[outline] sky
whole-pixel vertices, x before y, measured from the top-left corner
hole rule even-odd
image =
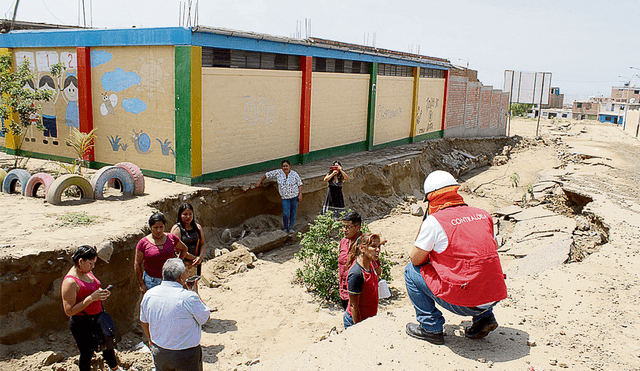
[[[294,36],[299,25],[303,25],[306,19],[311,21],[311,36],[351,43],[372,45],[375,36],[375,47],[407,52],[419,50],[420,54],[449,59],[451,63],[477,70],[479,79],[486,85],[502,88],[505,70],[552,73],[552,86],[558,86],[565,97],[565,103],[594,96],[610,97],[612,86],[620,86],[629,81],[640,87],[640,0],[540,0],[536,1],[506,0],[373,0],[363,1],[341,0],[199,0],[198,25],[262,33],[279,36]],[[85,0],[87,24],[97,28],[164,27],[179,26],[179,9],[184,0]],[[79,24],[79,0],[20,0],[16,20],[75,25]],[[0,0],[1,18],[11,19],[16,0]],[[301,26],[303,38],[307,35]]]

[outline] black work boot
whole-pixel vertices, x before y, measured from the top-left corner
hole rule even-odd
[[[406,326],[406,333],[410,336],[419,339],[424,340],[436,345],[440,345],[444,344],[444,332],[429,332],[425,330],[418,324],[408,323]]]
[[[471,326],[465,329],[465,337],[472,339],[477,339],[485,337],[499,326],[493,314],[491,316],[485,317],[472,324]]]

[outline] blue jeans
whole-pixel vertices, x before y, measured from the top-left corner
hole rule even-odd
[[[424,279],[420,273],[420,267],[409,263],[405,269],[405,282],[409,298],[414,306],[416,313],[417,320],[423,329],[429,332],[437,333],[442,332],[445,321],[441,311],[436,308],[435,303],[453,313],[463,316],[473,316],[473,323],[483,318],[488,317],[493,315],[492,311],[493,306],[485,309],[452,305],[434,295],[428,287]]]
[[[290,199],[282,199],[283,218],[284,230],[293,230],[294,225],[295,221],[298,203],[298,196]]]
[[[345,310],[343,318],[343,322],[345,329],[354,325],[354,321],[351,315]]]
[[[143,280],[148,290],[152,288],[161,284],[162,280],[161,278],[157,278],[149,276],[146,272],[143,272]]]

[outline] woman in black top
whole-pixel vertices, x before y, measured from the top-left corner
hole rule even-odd
[[[187,203],[182,203],[178,210],[178,222],[171,228],[171,233],[177,236],[187,247],[187,253],[184,259],[187,270],[188,278],[196,274],[201,275],[201,264],[206,253],[204,234],[200,225],[194,221],[194,210],[191,204]]]
[[[333,212],[334,216],[338,217],[345,209],[345,207],[342,189],[344,182],[348,180],[348,176],[343,170],[340,161],[335,161],[330,170],[324,178],[324,182],[328,182],[328,192],[323,207],[322,213],[325,214],[329,211]]]

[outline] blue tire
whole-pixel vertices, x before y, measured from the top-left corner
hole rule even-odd
[[[15,190],[18,180],[21,185],[20,194],[24,194],[26,187],[28,181],[31,176],[29,172],[23,169],[14,169],[7,173],[3,181],[2,186],[2,191],[5,193],[19,193]]]
[[[134,180],[127,170],[117,166],[105,166],[93,175],[91,179],[91,185],[93,189],[95,199],[103,199],[103,194],[104,188],[108,181],[112,179],[116,179],[120,182],[122,194],[125,196],[132,196],[134,192]]]

